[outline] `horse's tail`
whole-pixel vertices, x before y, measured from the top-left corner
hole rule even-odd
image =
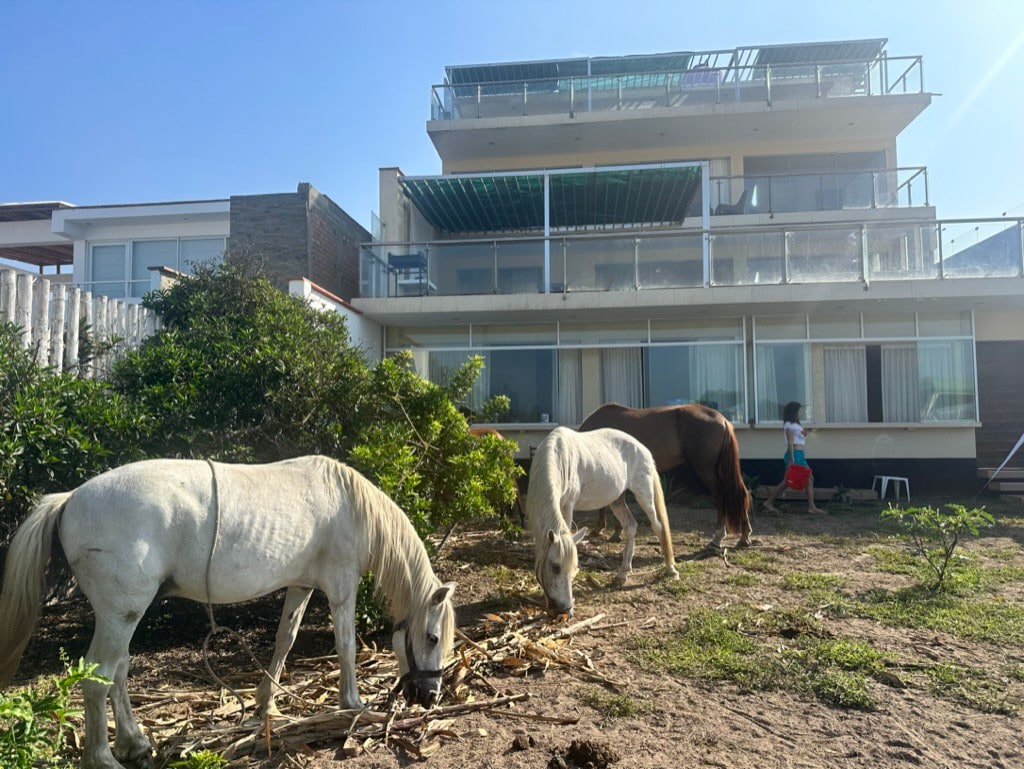
[[[724,525],[729,534],[749,534],[751,529],[749,521],[750,496],[742,477],[738,443],[731,425],[726,422],[723,443],[715,464],[715,473],[717,484],[717,492],[715,496],[719,514],[719,524]]]
[[[2,587],[0,591],[0,687],[6,685],[16,672],[24,650],[33,631],[38,618],[41,592],[49,559],[54,529],[71,494],[68,492],[44,496],[16,532],[7,554]]]
[[[654,491],[654,501],[659,531],[657,531],[665,560],[670,569],[674,568],[674,552],[665,499],[661,481],[659,474],[653,473]]]

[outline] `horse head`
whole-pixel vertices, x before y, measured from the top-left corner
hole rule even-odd
[[[454,637],[454,611],[451,600],[456,583],[448,581],[432,591],[423,605],[416,607],[408,618],[396,625],[393,635],[393,648],[399,662],[400,677],[399,682],[404,697],[408,703],[416,702],[429,708],[440,696],[444,663],[451,653]]]
[[[572,582],[578,570],[577,544],[582,541],[587,532],[587,527],[582,527],[573,535],[567,529],[557,533],[553,528],[548,530],[545,544],[537,563],[537,577],[544,591],[549,609],[556,614],[572,614],[574,607],[572,588]]]

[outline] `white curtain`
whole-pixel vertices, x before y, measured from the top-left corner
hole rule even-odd
[[[868,421],[866,351],[863,345],[824,345],[823,350],[826,404],[826,418],[828,422],[841,423],[859,423]]]
[[[640,348],[606,348],[601,350],[602,398],[604,403],[616,402],[626,406],[637,408],[643,407],[642,396],[642,357]]]
[[[449,384],[454,374],[460,366],[464,364],[471,353],[460,351],[431,351],[429,362],[429,380],[442,386]],[[479,411],[483,404],[490,395],[490,352],[475,352],[484,358],[484,366],[469,395],[465,405],[475,412]]]
[[[918,345],[918,364],[921,398],[921,421],[967,420],[974,418],[973,377],[973,365],[969,343],[961,341],[920,341]]]
[[[883,422],[917,422],[920,417],[920,403],[918,383],[918,366],[916,345],[911,344],[895,345],[882,345],[881,352],[881,375]]]
[[[760,345],[756,347],[757,352],[756,359],[757,383],[759,392],[758,399],[758,421],[764,421],[782,420],[782,401],[779,395],[778,390],[774,352],[774,347],[770,345]]]
[[[562,425],[578,425],[582,420],[582,357],[581,350],[566,349],[558,351],[558,374],[556,386],[556,409],[555,420]]]
[[[689,375],[690,395],[695,400],[713,401],[718,404],[717,408],[733,417],[739,390],[736,361],[736,348],[732,345],[692,345],[689,350]]]

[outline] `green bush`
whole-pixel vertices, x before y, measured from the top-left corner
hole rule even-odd
[[[94,675],[95,664],[88,665],[81,659],[73,666],[65,660],[66,671],[62,677],[49,679],[34,687],[0,694],[0,765],[6,769],[30,769],[42,765],[62,767],[70,766],[61,759],[65,736],[75,728],[68,719],[78,713],[70,708],[70,689],[87,679],[109,683],[106,679]]]
[[[144,303],[159,313],[167,327],[116,363],[111,379],[118,392],[137,401],[155,422],[146,453],[263,462],[318,452],[348,462],[381,487],[404,509],[422,536],[457,521],[489,516],[513,502],[517,469],[509,441],[481,441],[469,435],[466,420],[455,405],[466,399],[483,361],[469,361],[444,389],[417,376],[408,357],[398,356],[371,366],[351,343],[343,317],[310,309],[301,299],[280,292],[242,261],[229,257],[222,266],[197,268],[196,275],[144,298]]]
[[[31,352],[23,347],[19,328],[7,323],[0,323],[0,359],[5,363],[0,369],[0,541],[4,541],[25,514],[33,497],[39,493],[70,490],[97,473],[139,457],[139,448],[148,429],[149,421],[128,399],[114,392],[103,382],[82,379],[39,366]]]

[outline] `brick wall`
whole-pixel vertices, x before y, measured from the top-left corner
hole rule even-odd
[[[371,234],[331,200],[307,183],[300,183],[295,193],[240,196],[231,197],[230,232],[228,247],[232,253],[251,255],[262,262],[268,274],[279,288],[286,291],[288,279],[305,277],[336,295],[347,300],[357,296],[359,285],[359,243],[371,241]]]
[[[309,256],[307,278],[343,299],[350,300],[359,293],[359,243],[371,241],[371,234],[328,197],[320,193],[308,183],[299,184],[299,194],[307,199]]]
[[[999,465],[1024,431],[1024,407],[1021,402],[1024,397],[1024,341],[976,342],[978,377],[979,414],[982,427],[976,431],[978,467],[995,467]],[[1024,448],[1016,453],[1009,466],[1024,467]]]
[[[249,255],[262,261],[268,273],[280,289],[287,290],[286,279],[306,275],[308,262],[308,240],[305,196],[295,193],[232,196],[230,200],[230,232],[227,249],[232,253]]]

